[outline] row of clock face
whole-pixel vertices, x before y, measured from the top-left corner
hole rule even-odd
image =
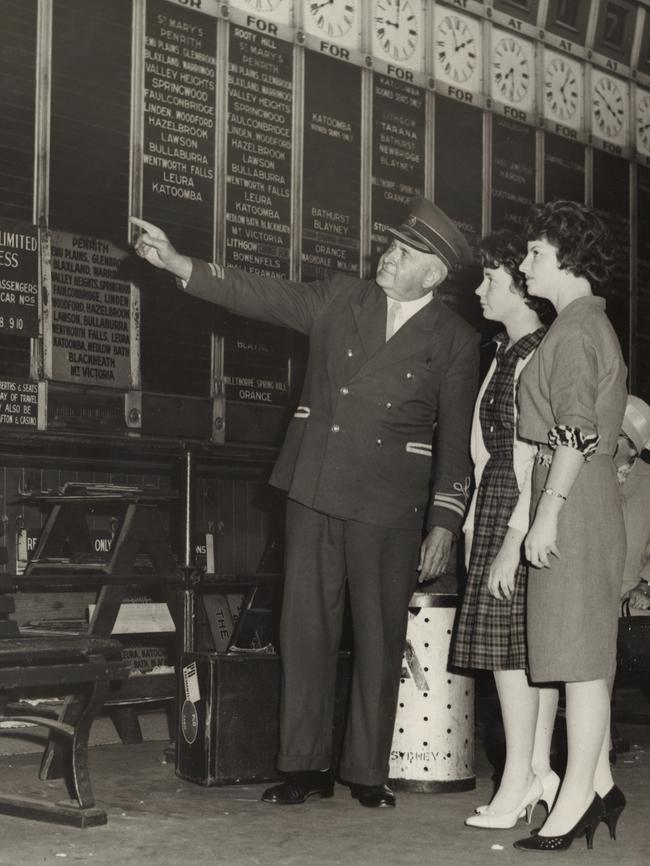
[[[480,20],[437,4],[434,22],[434,68],[436,78],[474,93],[481,93],[482,67],[481,51],[483,43]],[[372,0],[373,54],[395,63],[419,67],[423,53],[422,37],[424,16],[424,0]],[[490,72],[492,97],[529,113],[534,107],[535,48],[533,42],[495,27],[491,31]],[[583,125],[584,68],[581,63],[563,54],[544,48],[543,95],[545,117],[577,129]],[[627,83],[593,68],[591,79],[591,111],[593,132],[609,140],[625,144],[629,101]],[[304,0],[304,30],[342,43],[356,36],[361,26],[362,0]],[[641,148],[650,152],[650,93],[639,93],[636,106],[637,139]],[[271,13],[287,0],[231,0],[231,4],[254,10],[261,15]]]

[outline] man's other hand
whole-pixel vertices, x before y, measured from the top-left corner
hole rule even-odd
[[[420,550],[420,557],[418,566],[419,576],[418,581],[422,583],[442,575],[446,569],[451,551],[453,536],[452,531],[435,525],[429,532],[423,541]]]

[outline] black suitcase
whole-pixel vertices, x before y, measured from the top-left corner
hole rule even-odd
[[[278,723],[281,677],[280,658],[274,654],[185,653],[181,658],[181,675],[179,679],[179,706],[176,757],[176,773],[180,777],[206,786],[261,782],[278,779],[279,775],[275,767],[278,748]],[[340,653],[333,736],[337,755],[342,736],[349,685],[349,653]]]

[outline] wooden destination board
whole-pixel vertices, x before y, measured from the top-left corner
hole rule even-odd
[[[482,233],[483,185],[483,157],[482,112],[453,99],[438,96],[435,103],[434,188],[435,201],[456,223],[470,244],[478,261],[477,249]],[[438,296],[447,303],[475,327],[482,329],[485,324],[474,292],[481,279],[479,267],[462,269],[451,274],[438,290]]]
[[[585,148],[581,143],[547,132],[544,139],[544,198],[546,202],[558,199],[565,199],[584,202],[585,196]]]
[[[0,115],[2,119],[2,134],[0,140],[0,216],[30,222],[33,218],[35,95],[35,70],[37,11],[36,0],[0,0]]]
[[[144,73],[143,217],[163,227],[177,248],[187,254],[212,260],[214,240],[216,56],[216,21],[208,16],[183,9],[162,0],[150,0],[147,4]]]
[[[290,236],[291,212],[292,106],[293,45],[263,33],[231,25],[229,45],[227,185],[226,202],[226,263],[259,274],[289,277],[291,255]]]
[[[233,332],[226,334],[224,344],[224,378],[227,400],[236,402],[272,406],[287,406],[289,397],[289,366],[290,340],[288,332],[284,329],[270,327],[254,322],[246,322],[244,327],[237,327]],[[237,320],[241,326],[243,320]]]
[[[128,389],[131,383],[131,331],[130,284],[119,277],[119,270],[126,253],[107,241],[63,232],[51,232],[52,326],[51,342],[52,360],[52,378],[58,381],[114,388]]]
[[[337,269],[356,276],[360,274],[361,94],[361,70],[354,65],[337,61],[322,54],[305,51],[305,97],[301,263],[303,280],[320,278]]]
[[[50,227],[124,242],[127,237],[130,149],[131,84],[131,30],[132,0],[113,0],[108,4],[102,0],[57,0],[53,5],[50,169]]]
[[[36,430],[38,419],[38,410],[39,394],[38,383],[24,379],[8,379],[0,375],[0,429],[15,432]]]
[[[39,334],[38,309],[39,277],[40,264],[38,231],[36,227],[25,223],[0,218],[0,334],[11,334],[28,338]]]
[[[483,121],[482,111],[465,105],[454,99],[437,96],[435,108],[435,201],[456,223],[470,244],[475,249],[482,233],[483,169],[482,125]]]
[[[498,115],[492,115],[492,230],[506,228],[517,232],[521,230],[531,205],[535,202],[535,129],[512,119]]]
[[[409,199],[423,193],[425,178],[425,90],[407,82],[387,76],[376,74],[373,79],[373,95],[371,257],[370,270],[374,274],[379,257],[389,244],[390,238],[386,228],[400,224],[406,215]]]
[[[214,241],[216,101],[217,87],[217,22],[214,18],[163,0],[147,0],[144,72],[145,89],[143,167],[143,217],[164,228],[176,247],[184,253],[208,260],[213,260]],[[142,281],[141,366],[143,390],[157,393],[207,397],[210,393],[211,336],[216,313],[211,305],[183,294],[170,276],[151,271]]]

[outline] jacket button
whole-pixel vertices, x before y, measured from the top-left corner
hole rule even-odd
[[[383,444],[383,442],[381,438],[378,438],[376,441],[377,446],[382,446]]]
[[[353,357],[354,353],[352,349],[348,348],[346,353],[349,358]]]
[[[419,509],[416,505],[414,508],[414,512],[416,513],[420,510]]]
[[[344,386],[340,388],[340,393],[343,395],[348,395],[349,393],[349,389],[345,386]]]
[[[389,402],[386,402],[385,406],[387,409],[391,409],[392,408],[392,404],[389,400]]]
[[[412,379],[414,374],[410,371],[406,373],[406,378],[408,379]]]
[[[331,427],[331,431],[334,433],[338,433],[340,430],[340,426],[337,424],[333,424]]]

